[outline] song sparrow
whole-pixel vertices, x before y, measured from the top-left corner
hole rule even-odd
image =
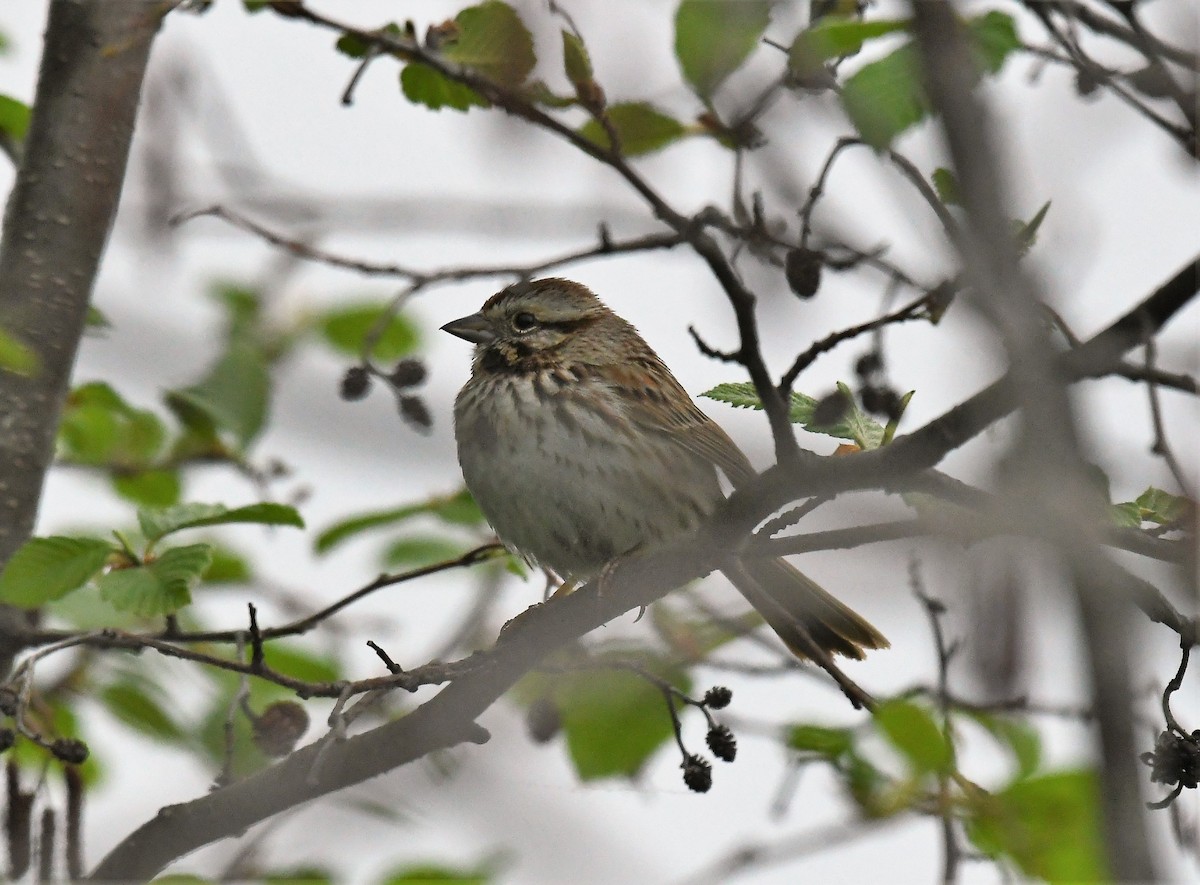
[[[594,578],[611,562],[624,555],[653,549],[695,529],[724,500],[717,470],[735,487],[754,475],[753,467],[724,431],[701,411],[633,326],[612,312],[585,286],[561,278],[512,285],[489,299],[478,313],[445,324],[443,330],[476,344],[471,377],[455,401],[455,427],[458,455],[468,488],[500,538],[519,553],[576,582]],[[792,650],[802,656],[805,643],[799,624],[823,650],[863,658],[863,649],[887,647],[887,640],[872,626],[782,559],[758,559],[727,575]]]

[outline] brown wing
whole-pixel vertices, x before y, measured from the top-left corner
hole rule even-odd
[[[724,430],[698,408],[662,361],[654,354],[635,358],[627,365],[608,369],[606,377],[623,396],[626,416],[640,428],[669,435],[683,449],[717,467],[736,488],[756,473],[749,461]]]

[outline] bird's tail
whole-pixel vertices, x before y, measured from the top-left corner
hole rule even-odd
[[[726,575],[742,594],[797,656],[807,658],[803,629],[815,644],[828,652],[841,654],[854,659],[863,659],[865,650],[890,647],[888,640],[868,622],[783,559],[744,560],[737,568],[727,569]]]

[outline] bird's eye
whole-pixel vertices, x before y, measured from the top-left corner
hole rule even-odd
[[[522,312],[515,315],[512,321],[514,328],[518,331],[527,331],[533,328],[536,324],[536,319],[530,312]]]

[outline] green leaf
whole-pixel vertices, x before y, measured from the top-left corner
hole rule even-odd
[[[212,551],[212,559],[202,578],[203,582],[208,585],[226,583],[246,583],[253,580],[254,574],[249,562],[244,556],[222,545],[210,544]]]
[[[634,777],[649,759],[673,734],[672,721],[661,691],[639,676],[624,670],[589,670],[565,675],[555,683],[554,697],[560,711],[568,750],[580,778],[585,781],[608,777]],[[685,692],[690,684],[685,673],[673,672],[669,681]]]
[[[204,378],[196,384],[183,389],[169,391],[166,396],[167,403],[185,425],[202,431],[209,427],[232,433],[243,448],[258,435],[264,424],[269,403],[270,383],[265,356],[259,348],[249,342],[237,340],[231,343],[227,350]]]
[[[923,119],[930,108],[921,81],[920,55],[910,41],[880,59],[863,66],[844,83],[842,98],[847,114],[865,141],[880,150],[886,148],[900,134]],[[1013,18],[1002,13],[994,11],[967,22],[968,32],[982,72],[997,73],[1010,53],[1021,46]]]
[[[1028,222],[1015,221],[1014,223],[1018,252],[1023,256],[1031,249],[1036,242],[1038,231],[1046,216],[1051,205],[1048,200]]]
[[[462,10],[455,18],[457,31],[440,51],[445,59],[471,69],[490,80],[510,88],[519,87],[526,79],[536,63],[531,36],[514,10],[499,0],[490,1]],[[450,79],[428,65],[416,62],[406,65],[401,74],[401,83],[404,94],[409,100],[437,110],[447,106],[464,112],[473,106],[489,107],[489,102],[474,89]]]
[[[265,657],[273,668],[294,678],[310,682],[335,682],[342,678],[342,671],[337,662],[331,658],[317,655],[294,643],[285,643],[274,641],[265,646]]]
[[[33,608],[63,596],[87,583],[102,569],[113,550],[112,545],[107,542],[94,539],[52,536],[30,539],[15,552],[0,575],[0,602],[26,608]]]
[[[148,686],[125,680],[107,686],[99,695],[99,699],[113,716],[136,730],[156,739],[170,741],[181,741],[185,735],[183,730],[151,695]]]
[[[592,80],[594,75],[590,57],[585,45],[579,36],[565,29],[561,33],[562,37],[564,68],[568,80],[573,84],[587,83]]]
[[[1105,862],[1099,815],[1100,797],[1095,773],[1085,770],[1071,770],[1018,781],[1001,792],[982,798],[973,819],[967,819],[967,833],[976,847],[989,856],[1007,857],[1015,863],[1024,875],[1054,883],[1107,881],[1109,877]]]
[[[454,883],[454,885],[485,885],[493,879],[493,874],[485,868],[467,869],[436,865],[417,865],[394,870],[386,875],[381,881],[381,885],[420,885],[420,883]]]
[[[522,88],[521,93],[530,102],[554,108],[562,108],[573,107],[579,104],[579,98],[575,95],[557,95],[541,80],[535,80],[528,83]]]
[[[383,557],[384,567],[391,569],[400,567],[411,568],[418,568],[460,557],[466,550],[465,545],[443,538],[424,536],[401,538],[388,546]]]
[[[853,729],[830,727],[804,723],[793,726],[787,731],[786,740],[788,747],[799,751],[815,753],[830,759],[836,759],[849,751],[853,747],[854,736]]]
[[[1193,502],[1186,497],[1171,494],[1155,487],[1149,487],[1135,500],[1142,520],[1162,525],[1173,523],[1185,517],[1194,507]]]
[[[369,45],[357,35],[348,33],[343,35],[335,42],[335,49],[342,54],[354,59],[361,59],[366,55]]]
[[[919,54],[911,43],[907,43],[882,58],[865,65],[846,80],[843,87],[842,98],[847,114],[864,141],[878,149],[885,149],[896,136],[922,120],[927,112],[928,105],[923,93],[920,80]]]
[[[984,71],[993,74],[999,72],[1007,58],[1011,53],[1020,49],[1022,45],[1016,26],[1015,20],[1007,14],[994,10],[967,22],[974,48]]]
[[[325,553],[350,538],[369,530],[382,527],[393,526],[419,515],[430,515],[450,524],[471,527],[482,525],[485,519],[467,490],[463,489],[453,495],[435,497],[425,501],[396,508],[359,515],[334,524],[319,535],[315,543],[316,552]]]
[[[1141,509],[1136,502],[1126,502],[1124,503],[1110,505],[1109,515],[1111,520],[1118,526],[1130,528],[1141,528]]]
[[[210,297],[217,301],[225,312],[227,321],[227,333],[230,340],[241,338],[253,339],[261,330],[263,315],[263,296],[259,290],[234,282],[219,282],[213,286],[209,293]]]
[[[850,752],[844,765],[844,773],[846,784],[852,798],[866,817],[875,818],[887,816],[895,811],[893,804],[886,795],[889,779],[870,761],[856,752]]]
[[[149,467],[160,451],[165,440],[166,431],[160,419],[152,412],[135,408],[129,404],[107,383],[92,382],[74,388],[66,401],[58,435],[58,448],[62,457],[88,464],[138,471]]]
[[[848,406],[841,419],[836,424],[821,426],[813,424],[812,419],[819,400],[797,392],[792,393],[789,408],[789,421],[802,425],[807,431],[842,439],[852,440],[863,450],[875,449],[882,445],[885,437],[885,428],[858,407],[848,386],[839,382],[838,389],[846,398]],[[762,403],[752,383],[748,382],[728,382],[720,384],[700,395],[739,408],[762,409]]]
[[[459,31],[457,38],[443,50],[443,57],[479,72],[490,80],[510,87],[519,86],[533,69],[536,62],[531,36],[512,6],[498,0],[489,1],[463,10],[455,18]]]
[[[89,305],[85,317],[85,332],[97,334],[112,328],[112,324],[105,314],[93,305]]]
[[[461,111],[467,111],[471,106],[489,107],[490,103],[471,87],[451,80],[427,65],[419,63],[410,63],[403,68],[400,77],[403,94],[412,102],[423,105],[436,111],[446,107]]]
[[[1041,762],[1041,739],[1037,731],[1027,723],[1011,717],[999,716],[981,712],[970,711],[968,715],[995,737],[1012,755],[1016,764],[1016,779],[1026,779],[1037,770]]]
[[[399,315],[388,316],[388,307],[372,302],[361,302],[327,312],[318,321],[320,330],[326,341],[337,351],[356,357],[362,355],[367,336],[382,323],[382,331],[368,355],[386,363],[411,353],[420,341],[416,326],[406,318]]]
[[[115,569],[102,576],[98,582],[101,597],[119,611],[129,611],[144,617],[171,614],[190,603],[192,590],[211,561],[211,548],[207,543],[167,549],[155,559],[144,565],[122,569]]]
[[[751,408],[757,410],[762,410],[762,402],[753,384],[749,382],[725,382],[701,394],[701,396],[731,405],[737,408]],[[792,402],[795,403],[795,395]]]
[[[0,370],[6,370],[20,375],[29,376],[36,374],[39,364],[36,353],[29,347],[5,330],[0,327]]]
[[[656,109],[647,102],[613,104],[605,112],[620,141],[621,152],[627,156],[638,156],[662,149],[687,134],[687,130],[682,123]],[[610,149],[610,140],[603,126],[596,120],[592,118],[579,129],[580,135],[605,149]]]
[[[883,446],[889,445],[892,441],[905,412],[912,398],[915,394],[915,390],[910,390],[901,397],[895,414],[884,428],[884,432],[879,445]]]
[[[675,52],[685,78],[699,97],[706,103],[728,76],[741,66],[757,45],[769,21],[771,3],[766,0],[682,0],[675,17]]]
[[[0,132],[16,142],[23,142],[27,133],[31,115],[31,110],[28,105],[8,95],[0,94]]]
[[[889,700],[879,705],[874,713],[875,724],[894,747],[906,758],[916,773],[945,772],[949,770],[953,762],[953,749],[928,711],[907,700]]]
[[[261,881],[268,883],[279,883],[279,885],[327,885],[336,881],[330,871],[317,867],[305,867],[301,866],[274,872],[264,876]]]
[[[941,202],[948,206],[962,206],[961,193],[956,176],[948,169],[940,167],[932,172],[931,180]]]
[[[304,521],[294,507],[276,503],[261,503],[230,509],[220,504],[187,503],[164,508],[149,509],[145,508],[138,511],[139,524],[147,541],[154,542],[169,534],[183,529],[223,524],[242,523],[304,527]]]
[[[866,41],[907,29],[910,23],[906,20],[891,20],[861,21],[857,19],[828,16],[822,18],[814,25],[798,35],[789,50],[789,64],[793,71],[802,74],[809,72],[815,67],[833,59],[856,54]]]
[[[154,507],[166,507],[177,503],[181,493],[181,485],[178,470],[150,469],[133,473],[125,473],[114,475],[112,479],[113,487],[118,494],[138,505]]]
[[[849,404],[841,419],[837,424],[827,427],[805,425],[808,431],[843,438],[846,433],[864,451],[876,449],[882,445],[885,435],[885,427],[858,407],[850,387],[839,381],[837,387]]]

